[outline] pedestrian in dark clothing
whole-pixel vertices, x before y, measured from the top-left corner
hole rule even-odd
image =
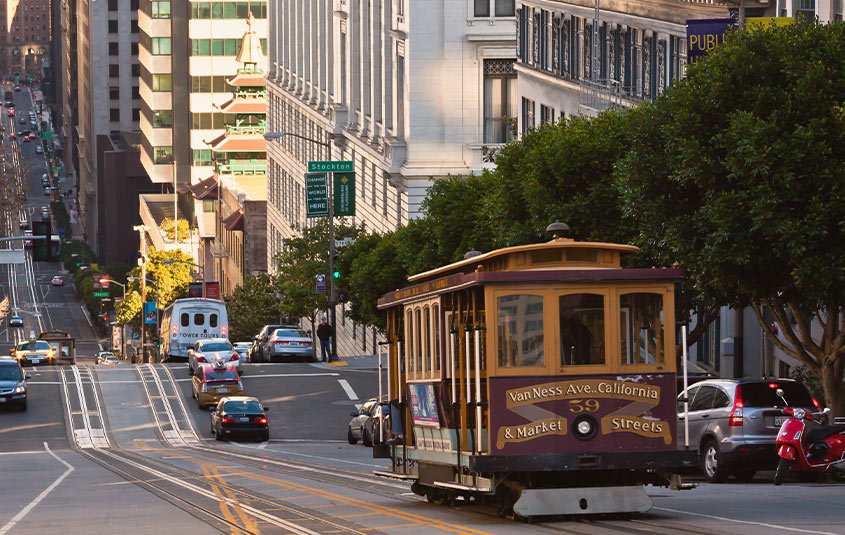
[[[321,324],[318,327],[316,333],[319,340],[320,340],[322,353],[323,361],[328,362],[331,360],[331,349],[330,342],[332,334],[332,326],[327,322],[326,318],[322,318]]]

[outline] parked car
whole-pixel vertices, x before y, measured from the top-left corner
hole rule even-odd
[[[387,403],[379,403],[377,398],[372,398],[363,404],[360,410],[351,412],[350,415],[353,419],[349,422],[348,429],[348,440],[349,444],[355,444],[361,439],[363,446],[371,446],[374,444],[379,444],[382,436],[386,438],[388,430],[389,408]],[[382,434],[378,429],[383,429]]]
[[[15,315],[11,316],[8,322],[10,327],[22,327],[24,323],[22,317],[18,315]]]
[[[294,325],[282,325],[280,326],[266,326],[256,338],[251,357],[251,362],[272,362],[279,359],[290,358],[300,359],[304,361],[315,361],[315,349],[310,335],[298,326]]]
[[[239,360],[244,363],[249,361],[249,351],[252,345],[252,342],[237,342],[233,344],[233,346],[235,351],[239,354],[240,358]]]
[[[39,144],[40,145],[36,145],[36,147],[35,152],[38,154],[43,154],[43,149],[41,145]]]
[[[226,363],[238,368],[240,363],[240,356],[234,349],[228,339],[224,338],[210,338],[195,342],[193,346],[188,350],[188,363],[190,374],[193,375],[198,365],[212,363],[219,359]]]
[[[218,361],[214,364],[199,364],[192,376],[192,395],[197,401],[200,408],[209,405],[218,403],[223,397],[244,394],[244,389],[236,368],[232,365]]]
[[[24,248],[33,248],[33,243],[32,239],[25,239],[24,242]],[[29,237],[33,236],[33,232],[30,230],[26,230],[25,229],[24,234],[25,237]]]
[[[26,124],[26,118],[22,116],[19,119],[19,124],[24,125]]]
[[[62,276],[60,275],[56,275],[52,278],[51,283],[51,285],[56,286],[62,286],[64,285],[64,281]]]
[[[269,441],[269,424],[267,416],[268,408],[263,406],[256,397],[232,396],[221,399],[211,414],[211,431],[217,440],[221,440],[235,436],[256,436],[262,441]]]
[[[30,378],[30,375],[24,372],[20,364],[16,359],[9,357],[0,357],[0,406],[9,405],[15,405],[21,411],[27,410],[27,389],[26,380]]]
[[[114,355],[110,355],[103,357],[101,364],[112,365],[116,365],[120,362],[118,358]]]
[[[114,357],[116,358],[114,354],[110,351],[99,351],[96,355],[96,364],[105,364],[108,357]]]
[[[689,386],[686,392],[689,404],[688,413],[689,442],[691,448],[698,448],[701,469],[708,482],[724,482],[731,474],[741,481],[751,481],[757,470],[773,470],[778,464],[775,443],[780,426],[788,416],[783,410],[784,402],[775,394],[778,388],[782,388],[790,406],[801,407],[811,412],[819,411],[819,405],[804,385],[789,379],[708,379]],[[677,404],[679,444],[684,444],[684,393],[680,393]]]

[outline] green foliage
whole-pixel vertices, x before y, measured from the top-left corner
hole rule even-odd
[[[807,386],[810,391],[813,398],[820,400],[824,400],[824,391],[819,377],[812,373],[806,365],[801,365],[791,368],[789,378],[796,380]],[[845,388],[845,384],[843,384],[843,388]]]
[[[76,263],[81,263],[89,265],[93,263],[97,262],[97,256],[84,241],[77,240],[63,242],[61,249],[61,259],[66,270],[73,274],[78,270]]]
[[[188,293],[188,284],[192,281],[191,266],[185,263],[163,264],[166,260],[180,260],[184,262],[192,262],[192,257],[179,250],[170,251],[152,251],[146,263],[146,279],[153,281],[158,284],[146,283],[146,301],[157,301],[159,309],[162,310],[171,304],[176,299],[186,297]],[[136,266],[129,271],[128,277],[136,280],[128,280],[126,298],[117,308],[117,322],[122,325],[130,322],[134,325],[140,325],[140,319],[142,307],[141,292],[141,266]]]
[[[174,218],[164,218],[161,223],[160,226],[161,231],[164,232],[168,240],[174,241],[175,231]],[[180,242],[181,241],[190,239],[190,228],[187,220],[183,219],[178,219],[178,233]]]
[[[247,279],[229,295],[224,297],[228,313],[230,329],[230,340],[235,341],[248,341],[259,332],[264,325],[278,321],[282,313],[280,300],[277,294],[277,282],[275,277],[265,274],[259,274]]]

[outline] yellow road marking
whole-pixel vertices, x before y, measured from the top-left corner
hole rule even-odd
[[[250,518],[243,510],[238,502],[234,493],[229,489],[224,487],[223,490],[229,498],[231,498],[234,502],[233,507],[238,515],[247,531],[251,533],[260,534],[257,523],[254,519]],[[208,468],[221,483],[225,485],[226,482],[223,476],[218,472],[216,467],[210,464]]]
[[[488,532],[476,529],[426,517],[386,506],[372,504],[363,500],[348,497],[300,484],[242,470],[230,466],[220,467],[228,470],[230,474],[238,474],[250,479],[273,484],[293,490],[297,490],[308,493],[312,496],[318,496],[328,499],[337,501],[371,511],[375,514],[383,514],[397,518],[417,522],[421,525],[424,525],[454,533],[482,535],[493,535]],[[211,464],[196,458],[168,452],[167,453],[202,466]],[[143,448],[163,454],[166,451],[143,444]],[[278,498],[284,500],[289,498]]]
[[[215,495],[220,499],[219,504],[220,509],[225,519],[233,524],[237,525],[237,521],[232,513],[229,509],[222,492],[218,486],[213,483],[209,483]],[[210,481],[213,477],[204,463],[201,467],[205,475]],[[232,535],[240,535],[243,533],[233,525],[230,529]]]
[[[380,514],[382,513],[374,512],[370,512],[366,513],[363,513],[346,515],[342,515],[335,517],[338,518],[353,518],[358,517],[371,516]]]
[[[333,366],[348,366],[348,363],[344,361],[334,361],[329,363],[328,364],[328,365]]]
[[[362,531],[373,530],[385,530],[390,529],[410,527],[424,525],[421,523],[412,523],[408,524],[404,524],[387,526],[372,527],[358,528]]]

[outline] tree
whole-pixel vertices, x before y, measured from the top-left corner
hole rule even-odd
[[[275,277],[267,274],[260,274],[248,278],[229,295],[224,297],[228,313],[230,329],[230,339],[246,341],[257,334],[264,325],[278,321],[282,313],[280,300],[277,294],[278,289]]]
[[[313,328],[316,321],[317,311],[328,309],[328,279],[326,295],[316,293],[315,278],[317,274],[323,274],[329,277],[329,249],[328,245],[329,228],[327,219],[319,219],[313,226],[302,229],[302,235],[285,239],[284,248],[274,259],[276,267],[279,292],[281,296],[281,311],[287,316],[294,318],[309,318]],[[356,239],[362,231],[360,228],[347,225],[341,220],[335,220],[335,239],[351,238]]]
[[[821,379],[827,405],[837,414],[845,414],[845,397],[841,388],[845,361],[845,248],[845,76],[845,25],[805,23],[782,27],[770,27],[752,32],[736,32],[688,71],[687,76],[653,105],[642,108],[633,147],[619,169],[619,181],[626,193],[626,212],[655,250],[679,261],[706,306],[752,307],[764,332],[780,350],[800,361]]]
[[[157,284],[146,283],[146,300],[152,302],[157,300],[160,311],[170,305],[175,299],[186,297],[188,293],[188,284],[192,281],[191,266],[185,263],[163,264],[166,260],[180,260],[184,262],[192,262],[192,257],[179,250],[165,251],[158,251],[154,250],[150,254],[146,264],[146,278]],[[116,309],[117,313],[117,321],[120,326],[129,323],[136,327],[140,326],[140,319],[142,307],[141,294],[141,266],[136,266],[129,273],[129,278],[136,278],[128,281],[126,297]]]
[[[164,218],[161,223],[160,228],[166,235],[168,240],[173,241],[175,238],[175,227],[177,226],[172,218]],[[178,219],[178,235],[180,241],[190,239],[190,228],[187,220],[183,219]]]

